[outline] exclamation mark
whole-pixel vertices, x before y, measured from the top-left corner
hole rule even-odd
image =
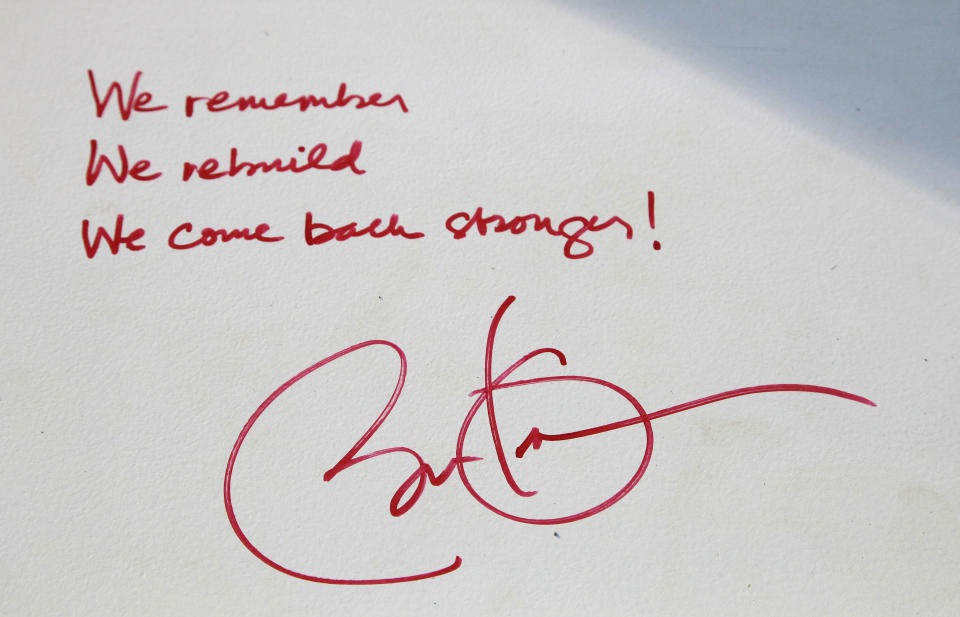
[[[653,191],[648,191],[648,216],[651,229],[655,229],[655,197]],[[661,250],[661,243],[656,240],[653,243],[654,250]]]

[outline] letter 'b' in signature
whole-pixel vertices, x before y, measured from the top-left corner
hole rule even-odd
[[[620,386],[599,378],[574,375],[557,375],[522,380],[506,381],[513,372],[535,357],[546,354],[555,356],[562,366],[567,363],[564,353],[554,348],[536,348],[494,377],[492,366],[493,346],[499,323],[515,298],[511,295],[501,305],[490,325],[485,351],[484,387],[471,393],[476,399],[467,413],[458,436],[454,455],[438,474],[414,449],[398,446],[363,454],[359,453],[391,413],[403,389],[407,368],[406,356],[399,346],[386,340],[371,340],[354,345],[325,358],[289,379],[270,394],[244,425],[230,453],[224,478],[224,502],[228,519],[236,535],[247,549],[265,564],[289,576],[313,582],[346,585],[365,585],[408,582],[439,576],[456,570],[463,564],[459,555],[446,567],[415,574],[390,578],[340,579],[317,576],[294,571],[267,557],[245,535],[236,518],[231,497],[231,484],[234,465],[244,440],[255,423],[273,402],[291,386],[326,365],[363,348],[380,346],[392,349],[400,358],[400,369],[397,383],[386,405],[371,426],[335,465],[325,472],[323,479],[329,481],[348,468],[373,458],[389,454],[403,453],[413,458],[417,466],[390,499],[390,511],[393,516],[401,516],[415,505],[428,484],[438,486],[448,480],[456,471],[464,487],[477,502],[498,515],[521,523],[547,525],[566,523],[596,515],[621,500],[635,487],[646,471],[652,455],[653,435],[652,420],[730,398],[767,392],[803,392],[823,394],[874,406],[873,402],[863,397],[828,387],[799,384],[770,384],[730,390],[649,413],[641,405],[634,396]],[[533,428],[515,450],[516,457],[521,459],[531,448],[540,449],[544,443],[571,440],[641,424],[646,434],[646,448],[638,468],[626,484],[606,500],[579,513],[553,518],[528,518],[509,513],[492,505],[480,495],[471,483],[464,465],[482,459],[463,454],[465,439],[472,422],[481,410],[485,411],[494,447],[505,482],[516,495],[527,498],[537,492],[521,489],[511,472],[498,428],[493,393],[501,389],[521,387],[545,382],[573,382],[588,383],[611,390],[627,401],[636,412],[636,417],[572,432],[552,434]]]

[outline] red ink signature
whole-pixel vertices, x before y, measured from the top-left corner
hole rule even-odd
[[[646,471],[652,456],[653,435],[652,420],[730,398],[767,392],[802,392],[822,394],[846,399],[871,406],[876,405],[864,397],[828,387],[800,384],[769,384],[726,391],[648,413],[634,396],[620,386],[600,378],[576,375],[555,375],[530,379],[506,381],[511,374],[532,359],[541,355],[553,355],[562,366],[568,364],[565,355],[556,348],[541,348],[531,351],[494,377],[492,362],[493,346],[499,324],[515,297],[510,296],[502,304],[492,320],[487,337],[484,365],[484,387],[471,393],[476,399],[467,413],[458,436],[454,455],[439,474],[412,448],[397,446],[362,454],[360,452],[389,416],[400,397],[407,373],[406,355],[399,346],[387,340],[371,340],[348,347],[310,366],[288,380],[270,394],[248,420],[238,436],[229,457],[224,478],[224,502],[228,518],[237,537],[250,552],[267,565],[289,576],[313,582],[347,585],[365,585],[409,582],[443,575],[458,569],[463,562],[459,555],[446,567],[410,575],[386,578],[341,579],[318,576],[292,570],[269,558],[250,541],[239,525],[231,498],[231,482],[235,462],[245,439],[252,427],[272,403],[291,386],[326,365],[363,348],[379,346],[393,350],[400,359],[399,377],[390,398],[374,422],[337,463],[323,474],[324,481],[330,481],[346,469],[380,456],[399,453],[409,455],[415,463],[413,471],[390,498],[389,508],[392,516],[401,516],[416,504],[428,484],[439,486],[449,479],[456,470],[463,485],[476,501],[498,515],[518,522],[541,525],[562,524],[594,516],[621,500],[635,487]],[[636,417],[572,432],[552,434],[533,428],[514,453],[521,459],[531,448],[540,449],[544,443],[577,439],[642,423],[646,436],[646,447],[638,467],[625,485],[605,500],[580,512],[555,518],[533,518],[519,516],[497,508],[481,496],[468,478],[465,465],[482,459],[463,454],[465,438],[477,413],[484,409],[501,471],[507,484],[516,495],[528,497],[537,493],[521,489],[511,472],[498,428],[494,399],[495,391],[550,382],[574,382],[590,384],[611,390],[627,401],[636,412]]]

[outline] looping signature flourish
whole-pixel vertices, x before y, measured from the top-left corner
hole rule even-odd
[[[228,519],[235,533],[245,548],[267,565],[289,576],[313,582],[342,585],[367,585],[409,582],[440,576],[457,570],[463,564],[460,555],[445,567],[410,575],[385,578],[341,579],[317,576],[294,571],[267,557],[245,535],[235,515],[231,494],[232,473],[242,444],[255,423],[273,402],[291,386],[326,365],[361,349],[376,346],[389,348],[397,354],[400,364],[398,380],[388,401],[374,422],[338,462],[323,474],[324,481],[331,481],[344,470],[371,459],[385,455],[401,453],[411,456],[416,463],[415,469],[398,488],[388,504],[392,516],[401,516],[416,504],[428,484],[438,486],[447,481],[455,470],[468,493],[488,510],[513,521],[538,525],[563,524],[596,515],[624,498],[638,483],[646,471],[652,456],[653,436],[652,421],[670,415],[730,398],[768,392],[804,392],[828,395],[875,407],[873,402],[863,397],[832,388],[802,384],[771,384],[734,389],[651,412],[646,411],[635,397],[620,386],[600,378],[575,375],[558,375],[511,381],[506,381],[511,374],[530,360],[541,355],[554,355],[562,366],[568,364],[565,355],[556,348],[541,348],[530,351],[494,378],[492,366],[493,346],[499,324],[515,297],[510,296],[501,304],[490,325],[486,344],[483,388],[470,392],[476,399],[465,416],[457,440],[455,454],[438,474],[414,449],[401,446],[387,448],[364,454],[359,453],[390,415],[402,392],[407,372],[407,356],[397,344],[384,340],[370,340],[346,348],[312,365],[286,381],[269,395],[248,420],[239,434],[228,459],[224,480],[224,503]],[[498,428],[494,399],[494,391],[548,382],[573,382],[586,383],[612,390],[628,402],[636,412],[636,417],[571,432],[551,434],[534,427],[515,450],[515,457],[522,458],[532,449],[540,449],[544,443],[578,439],[642,423],[646,436],[646,448],[637,469],[625,485],[604,501],[579,513],[553,518],[534,518],[518,516],[498,508],[483,498],[469,480],[465,464],[483,459],[463,454],[464,442],[475,416],[484,408],[501,472],[507,485],[518,496],[529,497],[537,493],[520,488],[510,469]]]

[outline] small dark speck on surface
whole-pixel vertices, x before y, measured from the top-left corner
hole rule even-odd
[[[923,359],[924,362],[928,362],[928,359],[927,358],[923,358]]]
[[[379,296],[378,294],[378,299],[382,300],[382,296]]]
[[[859,107],[857,107],[855,108],[857,112],[861,111],[861,108]]]
[[[558,533],[556,532],[554,532],[553,535],[555,538],[559,538],[560,537]]]
[[[837,267],[837,265],[835,265],[830,268],[831,272],[832,271],[836,269]]]

